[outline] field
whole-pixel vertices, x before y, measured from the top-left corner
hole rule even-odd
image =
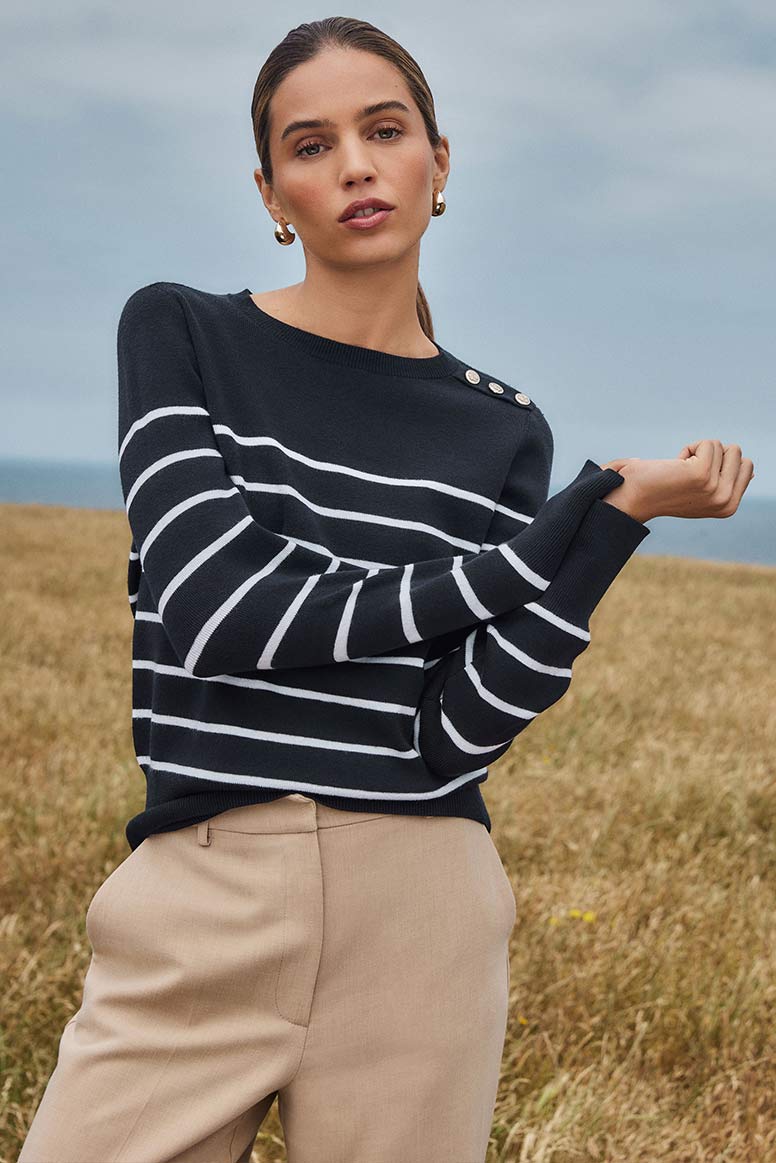
[[[592,615],[592,643],[576,663],[568,694],[530,727],[492,770],[484,792],[493,821],[493,836],[516,892],[517,918],[512,937],[510,1019],[487,1163],[568,1163],[572,1161],[756,1163],[776,1159],[776,569],[636,554]],[[79,1004],[90,955],[83,915],[98,885],[128,853],[123,825],[143,804],[144,784],[130,741],[131,619],[125,587],[128,528],[123,513],[50,506],[0,505],[3,571],[2,652],[2,854],[0,956],[4,980],[0,1157],[14,1161],[56,1058],[61,1029]],[[258,1134],[253,1163],[280,1163],[286,1158],[275,1105]]]

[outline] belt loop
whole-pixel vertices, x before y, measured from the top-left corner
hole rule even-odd
[[[206,846],[211,845],[210,828],[210,820],[201,821],[197,826],[197,840],[199,845]]]

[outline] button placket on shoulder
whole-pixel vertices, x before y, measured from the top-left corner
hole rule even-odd
[[[532,409],[536,407],[528,394],[522,391],[516,391],[496,381],[489,379],[476,369],[461,367],[453,373],[458,378],[477,388],[480,392],[499,396],[505,400],[522,407]]]

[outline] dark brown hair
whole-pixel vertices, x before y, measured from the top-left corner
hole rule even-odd
[[[432,94],[420,67],[408,52],[387,34],[367,22],[358,19],[338,16],[302,24],[288,32],[285,38],[273,49],[260,70],[253,92],[251,114],[257,153],[266,182],[272,186],[272,169],[269,145],[270,106],[272,97],[283,79],[297,66],[311,59],[324,48],[333,47],[349,48],[374,53],[389,61],[400,71],[422,115],[430,144],[434,149],[440,142]],[[423,331],[430,340],[435,340],[429,304],[419,282],[416,297],[417,314]]]

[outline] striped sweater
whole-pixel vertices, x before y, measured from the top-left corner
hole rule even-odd
[[[148,835],[202,821],[223,810],[299,792],[331,807],[369,812],[467,816],[491,826],[479,785],[521,732],[568,690],[573,660],[588,646],[590,613],[650,529],[603,499],[624,477],[587,459],[571,482],[548,499],[554,440],[547,420],[531,397],[438,346],[438,355],[416,359],[347,344],[284,323],[257,307],[247,290],[223,294],[157,281],[130,294],[117,327],[119,472],[130,530],[128,589],[132,613],[132,735],[146,783],[146,807],[128,822],[125,835],[132,850]]]

